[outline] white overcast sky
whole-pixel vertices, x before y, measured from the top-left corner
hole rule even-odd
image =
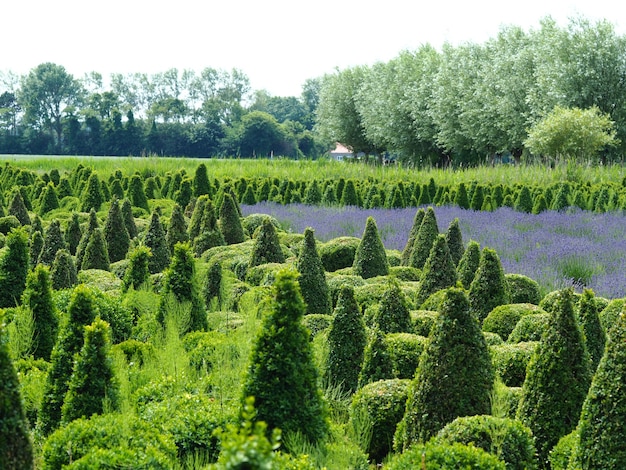
[[[90,71],[100,72],[106,78],[112,73],[158,73],[171,68],[201,70],[206,67],[229,70],[236,67],[249,76],[253,90],[264,89],[276,96],[299,95],[304,80],[353,65],[370,65],[378,61],[389,61],[404,49],[412,50],[427,42],[438,48],[446,41],[455,44],[468,41],[481,43],[496,35],[502,25],[516,25],[528,30],[537,29],[542,18],[550,16],[564,27],[572,17],[581,16],[594,21],[604,18],[614,24],[619,35],[626,34],[626,3],[621,0],[527,0],[519,3],[499,0],[386,0],[382,1],[318,0],[307,2],[280,0],[180,0],[164,2],[143,0],[109,0],[102,2],[89,2],[82,0],[4,0],[0,6],[2,47],[0,51],[0,72],[11,71],[20,75],[45,62],[53,62],[63,66],[78,79]]]

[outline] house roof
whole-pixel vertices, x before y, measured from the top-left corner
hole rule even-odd
[[[332,154],[351,154],[354,152],[342,144],[341,143],[337,143],[335,149],[330,152]]]

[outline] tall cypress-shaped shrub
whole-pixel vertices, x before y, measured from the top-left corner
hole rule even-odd
[[[528,187],[525,185],[522,186],[516,199],[514,205],[515,210],[522,212],[531,213],[534,205],[531,193]]]
[[[412,332],[412,327],[410,313],[407,300],[397,281],[390,281],[381,298],[379,308],[375,310],[372,320],[375,326],[385,334],[390,333]]]
[[[473,240],[470,240],[458,264],[457,272],[462,285],[465,289],[469,289],[474,278],[480,262],[481,252],[479,243]]]
[[[32,354],[35,359],[43,359],[49,362],[51,352],[56,341],[58,330],[58,319],[55,307],[52,298],[50,274],[49,268],[39,264],[34,270],[29,272],[27,276],[25,288],[22,299],[22,304],[31,310],[33,318],[33,347]]]
[[[364,352],[367,342],[366,328],[360,310],[354,296],[354,289],[350,286],[343,286],[340,291],[337,303],[328,332],[328,356],[326,362],[325,377],[329,385],[340,387],[344,392],[351,393],[357,390],[359,375],[363,361]]]
[[[115,197],[119,200],[123,200],[125,196],[123,187],[119,178],[116,178],[111,182],[109,190],[111,197]]]
[[[25,288],[27,275],[29,268],[29,259],[28,236],[23,228],[12,229],[6,238],[6,245],[7,249],[0,259],[0,308],[12,307],[17,305]]]
[[[142,181],[141,176],[137,174],[133,174],[130,179],[129,182],[127,194],[128,194],[128,198],[132,206],[141,208],[147,211],[149,211],[148,199],[145,193]]]
[[[65,232],[65,241],[70,254],[75,255],[78,246],[82,237],[82,231],[80,225],[80,221],[79,216],[77,212],[73,212]]]
[[[578,458],[582,470],[603,469],[619,469],[626,468],[626,430],[624,420],[626,413],[626,394],[624,389],[626,385],[626,314],[622,311],[609,333],[605,351],[596,371],[583,405],[578,426],[579,431]]]
[[[77,268],[81,268],[85,250],[93,232],[95,230],[99,227],[99,224],[97,216],[96,211],[92,209],[89,214],[88,224],[86,228],[83,232],[81,239],[76,249],[76,264]]]
[[[232,196],[229,192],[226,192],[223,197],[223,201],[219,213],[220,230],[227,245],[241,243],[244,241],[244,231],[241,223],[240,216],[235,202]]]
[[[130,237],[126,228],[118,201],[115,197],[111,202],[104,228],[104,236],[106,243],[109,260],[112,264],[125,258],[130,245]]]
[[[394,378],[393,363],[384,334],[380,329],[374,328],[370,333],[363,355],[363,362],[359,377],[358,387],[361,388],[370,383]]]
[[[110,262],[107,249],[107,245],[101,229],[97,228],[92,233],[86,247],[81,266],[81,270],[96,269],[108,271],[110,268]]]
[[[205,251],[216,246],[221,246],[226,244],[223,236],[218,226],[217,218],[214,207],[211,200],[207,200],[203,207],[204,207],[203,214],[201,220],[199,233],[193,240],[193,248],[196,255],[199,256]]]
[[[279,427],[284,434],[299,433],[312,444],[319,442],[329,433],[327,413],[317,382],[318,374],[314,364],[310,333],[302,323],[305,307],[296,278],[296,272],[283,270],[278,272],[272,289],[273,295],[269,312],[264,316],[261,330],[253,347],[250,363],[243,387],[243,399],[254,396],[258,420],[267,422],[268,429]],[[280,379],[277,378],[276,371],[280,371]]]
[[[148,247],[140,245],[131,251],[129,255],[129,262],[122,280],[122,292],[126,292],[130,288],[137,290],[141,288],[149,279],[150,274],[149,267],[149,259],[151,256],[151,252]]]
[[[322,193],[317,180],[315,178],[311,183],[311,184],[307,186],[304,197],[304,203],[311,205],[319,205],[322,200]]]
[[[0,463],[3,469],[12,470],[29,470],[34,468],[33,450],[29,435],[28,424],[22,403],[22,399],[20,395],[20,386],[15,368],[12,363],[9,353],[7,341],[4,337],[4,327],[2,315],[0,313]]]
[[[36,266],[39,258],[43,249],[44,241],[42,233],[38,229],[31,234],[29,253],[30,266]]]
[[[43,216],[52,210],[59,208],[59,200],[54,186],[52,183],[48,183],[41,194],[38,213]]]
[[[202,295],[203,295],[206,307],[210,310],[212,307],[213,298],[217,300],[217,309],[221,308],[222,300],[222,292],[223,274],[221,262],[216,261],[211,264],[207,270],[203,286]]]
[[[463,209],[470,209],[470,203],[467,192],[466,186],[464,182],[460,182],[457,188],[456,194],[455,196],[454,203]]]
[[[7,211],[7,215],[12,215],[16,217],[22,225],[31,225],[31,219],[27,208],[23,198],[19,190],[15,190]]]
[[[499,257],[495,250],[485,247],[482,251],[477,271],[469,289],[469,297],[471,310],[481,322],[495,307],[509,303],[509,298],[508,287],[500,261]]]
[[[193,196],[198,197],[202,195],[209,195],[211,191],[207,168],[204,163],[200,163],[196,168],[194,174],[192,187],[193,189]]]
[[[454,218],[450,223],[447,230],[445,235],[447,244],[455,267],[458,265],[465,251],[462,235],[459,225],[459,218]]]
[[[184,216],[182,208],[179,204],[175,204],[172,210],[171,216],[168,223],[166,235],[166,241],[171,254],[173,252],[175,244],[180,242],[183,243],[188,241],[187,225]]]
[[[138,229],[137,229],[132,211],[132,205],[128,199],[124,199],[122,203],[121,210],[124,224],[131,240],[138,236]]]
[[[304,232],[304,241],[297,260],[296,267],[300,274],[299,283],[306,306],[306,314],[330,314],[332,310],[332,304],[329,290],[325,274],[325,270],[316,246],[316,242],[313,229],[307,227]]]
[[[57,252],[51,268],[51,279],[52,287],[57,290],[70,288],[77,284],[77,269],[74,260],[67,249],[62,249]]]
[[[189,178],[184,178],[181,182],[179,190],[175,193],[174,197],[174,201],[183,208],[187,207],[192,197],[193,193],[192,184],[192,180]]]
[[[359,276],[365,279],[377,276],[383,276],[389,274],[389,265],[384,247],[380,238],[376,223],[373,217],[369,216],[367,219],[365,228],[359,244],[356,251],[353,265],[354,273]]]
[[[352,179],[348,179],[346,182],[341,195],[340,204],[343,206],[358,206],[358,198],[355,184]]]
[[[62,408],[62,422],[66,424],[78,418],[88,418],[95,414],[102,414],[105,409],[105,402],[110,409],[115,410],[119,404],[119,386],[114,375],[110,353],[110,325],[98,317],[92,324],[85,327],[84,338],[84,343],[75,361],[67,392]]]
[[[204,214],[205,207],[209,199],[208,195],[204,194],[199,196],[196,200],[188,229],[188,235],[189,240],[193,242],[196,237],[198,237],[201,231],[201,226]]]
[[[88,180],[87,185],[84,190],[81,198],[82,202],[81,207],[81,212],[88,212],[92,209],[99,211],[104,199],[102,194],[100,181],[96,173],[92,172]]]
[[[540,343],[531,357],[522,389],[522,395],[517,414],[518,418],[531,429],[535,438],[540,467],[549,468],[548,458],[550,450],[556,445],[560,438],[568,434],[576,427],[591,380],[590,359],[584,343],[583,337],[574,314],[573,293],[570,288],[558,292],[555,310],[550,316],[547,329],[543,334]]]
[[[447,290],[440,307],[438,316],[410,387],[403,424],[400,428],[399,442],[406,448],[414,443],[427,441],[446,425],[459,416],[469,416],[491,413],[491,393],[494,381],[494,372],[488,348],[477,320],[470,312],[467,296],[461,289],[452,288]]]
[[[250,267],[252,267],[267,263],[285,263],[285,257],[280,245],[277,232],[269,217],[265,217],[263,220],[253,246],[250,263]]]
[[[165,236],[164,230],[160,220],[159,214],[153,210],[150,221],[150,224],[144,237],[144,245],[151,250],[152,255],[149,259],[149,268],[151,275],[162,271],[170,264],[170,255]]]
[[[422,208],[418,208],[414,216],[413,222],[406,245],[405,246],[402,253],[401,263],[403,266],[407,266],[409,262],[411,254],[413,250],[414,244],[418,234],[422,222],[426,211]]]
[[[408,265],[419,269],[423,268],[429,255],[435,240],[439,232],[436,218],[434,210],[432,207],[428,207],[421,224],[415,241]]]
[[[61,249],[65,249],[66,247],[65,241],[62,233],[58,219],[54,219],[50,223],[45,231],[43,247],[39,257],[38,262],[49,266],[53,263],[57,251]]]
[[[191,309],[190,314],[188,328],[183,333],[189,331],[206,331],[208,327],[208,322],[203,300],[202,301],[197,284],[195,262],[191,249],[188,243],[177,243],[174,248],[174,252],[171,263],[164,273],[164,284],[157,319],[163,325],[165,325],[168,305],[168,296],[172,294],[176,301],[180,303],[189,303]]]
[[[456,269],[444,234],[439,234],[434,242],[429,256],[424,266],[416,296],[416,304],[419,306],[431,295],[440,290],[455,286],[458,278]]]
[[[84,327],[92,323],[97,315],[97,307],[92,293],[86,285],[79,285],[74,290],[67,312],[67,320],[62,326],[57,342],[54,347],[51,356],[51,363],[44,387],[44,392],[40,410],[38,416],[38,430],[43,436],[47,436],[58,427],[61,421],[61,411],[72,373],[74,355],[78,353],[84,344]]]
[[[583,293],[579,300],[578,311],[579,321],[587,349],[589,353],[591,361],[591,371],[595,371],[604,352],[606,339],[606,335],[600,321],[594,292],[590,289],[584,289]]]

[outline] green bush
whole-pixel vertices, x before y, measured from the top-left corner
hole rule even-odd
[[[433,207],[428,207],[424,216],[415,240],[408,265],[419,269],[423,268],[430,253],[435,240],[439,232],[437,221]]]
[[[389,265],[384,247],[381,240],[375,220],[371,217],[368,217],[362,237],[355,254],[353,266],[355,275],[361,276],[365,280],[376,276],[386,276],[389,272]]]
[[[392,333],[386,335],[385,339],[392,363],[394,377],[401,379],[413,379],[422,353],[425,347],[426,339],[424,336],[420,336],[410,333]]]
[[[452,288],[447,290],[441,306],[437,320],[423,354],[410,389],[404,421],[403,434],[398,436],[398,442],[405,448],[416,442],[425,442],[433,436],[442,428],[457,417],[489,413],[491,408],[490,398],[494,380],[494,374],[489,351],[477,320],[470,312],[468,299],[463,290]]]
[[[338,237],[320,245],[319,250],[320,258],[326,271],[331,272],[344,268],[353,266],[356,252],[361,240],[355,237]]]
[[[108,254],[107,245],[102,231],[100,228],[96,228],[92,233],[86,246],[82,260],[81,266],[80,270],[86,270],[95,269],[105,271],[109,271],[110,267],[110,262]]]
[[[484,319],[495,307],[509,303],[509,297],[508,288],[500,261],[499,257],[494,249],[484,248],[482,251],[478,267],[474,279],[470,285],[469,294],[470,308],[473,314],[477,316],[478,319],[481,323]]]
[[[138,246],[131,251],[129,255],[129,262],[126,268],[122,281],[122,292],[125,292],[130,289],[138,290],[148,282],[150,273],[149,270],[149,259],[151,256],[151,252],[149,248],[145,246]]]
[[[522,390],[522,397],[518,411],[518,418],[531,429],[535,437],[540,468],[548,465],[548,453],[561,437],[571,432],[576,425],[591,381],[590,361],[579,326],[574,315],[573,294],[571,289],[559,291],[554,314],[550,315],[548,326],[528,365],[526,377]]]
[[[451,222],[445,234],[446,240],[454,266],[458,266],[460,260],[465,252],[465,248],[463,243],[462,234],[459,226],[459,222],[458,218],[454,218]]]
[[[481,255],[479,243],[473,240],[470,240],[463,255],[459,261],[457,269],[460,282],[465,289],[469,289],[478,269]]]
[[[148,261],[148,265],[150,273],[153,274],[163,271],[170,263],[170,254],[165,236],[165,232],[158,213],[153,210],[150,220],[150,224],[143,240],[145,246],[149,248],[152,255]]]
[[[360,276],[339,274],[332,273],[326,275],[327,283],[333,308],[336,306],[339,294],[342,287],[349,286],[355,289],[366,284],[364,280]]]
[[[329,384],[340,388],[347,392],[354,392],[357,388],[367,340],[365,327],[359,307],[354,296],[354,290],[349,286],[343,286],[340,291],[338,302],[333,314],[327,337],[328,345],[328,356],[326,362],[325,377]]]
[[[250,262],[250,267],[268,263],[285,263],[285,257],[280,244],[276,230],[270,219],[266,217],[263,221],[254,241]]]
[[[453,444],[440,444],[433,440],[425,444],[414,445],[401,454],[395,455],[383,466],[383,470],[413,470],[417,468],[424,470],[454,470],[461,469],[484,470],[506,470],[506,465],[495,456],[486,452],[482,449],[457,443]]]
[[[307,227],[304,232],[304,243],[297,260],[296,267],[300,274],[299,279],[302,294],[307,307],[306,314],[330,314],[332,310],[332,306],[329,288],[326,279],[324,266],[318,253],[313,229]]]
[[[521,387],[526,377],[527,366],[534,351],[537,348],[538,342],[519,342],[521,343],[496,345],[490,347],[492,360],[495,371],[505,385],[509,387]]]
[[[275,280],[276,274],[278,271],[285,268],[285,263],[267,263],[265,264],[261,264],[247,269],[245,276],[245,282],[246,282],[253,286],[268,286],[273,284]]]
[[[626,302],[626,298],[612,299],[607,306],[599,313],[600,322],[605,332],[609,331],[617,321],[617,320],[623,309]]]
[[[55,290],[66,289],[70,288],[77,284],[77,271],[74,259],[70,254],[68,250],[64,249],[57,251],[50,273],[52,286]]]
[[[499,335],[505,342],[521,318],[526,315],[542,313],[544,311],[535,305],[528,303],[510,303],[512,304],[501,305],[494,308],[485,318],[482,323],[482,331],[495,333]]]
[[[16,306],[19,302],[26,285],[26,280],[29,267],[29,260],[28,237],[24,228],[10,230],[12,231],[6,236],[6,250],[0,254],[0,308]]]
[[[536,314],[526,315],[522,316],[509,336],[507,340],[510,343],[514,343],[534,341],[539,341],[547,328],[550,316],[548,313],[540,313]]]
[[[380,300],[379,308],[375,310],[371,321],[374,326],[379,329],[385,334],[389,333],[412,332],[411,320],[408,302],[397,281],[393,280],[388,283]]]
[[[535,450],[532,433],[529,429],[518,421],[506,418],[502,418],[486,415],[459,417],[447,425],[438,433],[436,441],[440,443],[452,444],[457,443],[474,446],[496,456],[504,462],[507,470],[531,470],[537,467],[535,459]]]
[[[81,212],[88,212],[93,209],[98,212],[104,200],[101,188],[100,180],[95,172],[92,172],[88,179],[87,184],[81,196],[82,203],[81,208]]]
[[[369,383],[394,378],[393,364],[390,352],[383,332],[376,328],[369,331],[369,337],[363,353],[363,363],[359,374],[358,387],[361,388]]]
[[[402,252],[402,258],[401,258],[403,266],[408,266],[415,242],[419,232],[420,227],[426,212],[423,208],[418,208],[414,216],[412,225],[407,242]]]
[[[116,262],[125,258],[130,245],[130,237],[125,226],[118,200],[114,198],[111,202],[104,228],[104,236],[106,243],[109,258],[110,262]]]
[[[30,256],[30,266],[36,266],[42,250],[44,242],[43,236],[40,231],[36,230],[37,231],[32,232],[30,239],[29,258]]]
[[[528,213],[532,213],[532,211],[534,204],[531,193],[527,185],[523,185],[520,190],[516,199],[514,205],[515,210],[522,212]]]
[[[415,310],[410,312],[411,320],[413,328],[412,329],[414,333],[420,336],[428,337],[437,319],[438,315],[438,311],[424,310]]]
[[[142,208],[146,211],[150,211],[147,196],[146,196],[141,176],[137,174],[133,174],[130,178],[128,185],[128,189],[127,193],[130,204],[134,207]]]
[[[303,323],[306,328],[310,331],[311,335],[311,339],[315,338],[318,334],[328,329],[333,321],[334,318],[333,315],[327,314],[308,314],[303,317]]]
[[[595,295],[591,289],[584,289],[578,305],[578,317],[585,342],[588,351],[591,359],[591,363],[592,371],[595,371],[600,360],[604,352],[606,339],[606,334],[601,325],[596,304],[596,299]]]
[[[576,429],[561,438],[551,451],[549,457],[551,468],[553,470],[571,470],[570,462],[578,444],[579,438],[579,431],[577,427]]]
[[[350,409],[350,423],[352,427],[362,425],[363,421],[371,425],[371,435],[368,441],[366,451],[373,462],[382,462],[385,457],[392,449],[393,437],[398,423],[403,417],[410,380],[390,379],[371,383],[358,390],[352,398]]]
[[[89,214],[88,223],[86,228],[83,232],[80,240],[76,248],[76,265],[78,269],[82,264],[83,259],[85,250],[88,243],[94,230],[95,230],[99,227],[99,223],[96,211],[92,209]]]
[[[15,190],[12,198],[9,204],[7,212],[7,216],[13,216],[18,219],[19,222],[22,226],[27,225],[31,225],[31,221],[25,201],[22,196],[21,191]]]
[[[417,305],[421,305],[429,296],[440,290],[456,286],[457,276],[456,265],[453,260],[444,234],[438,234],[434,240],[428,257],[424,265],[416,298]]]
[[[131,240],[136,238],[138,235],[138,230],[134,218],[132,210],[132,205],[128,199],[124,199],[121,206],[121,211],[125,226],[129,236]]]
[[[254,213],[247,216],[242,219],[242,225],[246,233],[251,237],[255,232],[263,223],[264,219],[269,218],[271,222],[278,231],[280,228],[280,224],[277,219],[272,216],[265,214],[258,213]]]
[[[52,299],[52,288],[49,269],[43,265],[39,265],[33,270],[28,273],[26,281],[26,286],[23,294],[22,305],[28,307],[32,313],[33,319],[33,348],[31,352],[35,359],[39,359],[50,360],[50,355],[56,341],[59,323],[58,315]]]
[[[240,213],[233,197],[230,193],[225,193],[223,197],[223,202],[219,208],[219,212],[220,230],[227,245],[242,243],[245,238],[242,223],[241,225]]]
[[[483,331],[483,335],[488,346],[492,346],[504,344],[504,342],[501,337],[497,334],[495,333],[487,332]]]
[[[390,275],[395,278],[401,281],[416,282],[420,280],[422,272],[416,268],[408,266],[390,266]]]
[[[48,437],[43,447],[43,469],[78,468],[102,468],[106,469],[123,468],[144,468],[168,470],[175,467],[176,459],[176,446],[172,436],[161,432],[151,424],[131,415],[107,414],[86,419],[79,419],[60,429]]]
[[[508,273],[504,276],[507,283],[510,297],[509,301],[512,303],[528,303],[536,305],[539,305],[542,298],[538,282],[524,275]]]
[[[18,219],[13,215],[6,216],[0,217],[0,234],[7,235],[12,229],[16,229],[22,225]]]
[[[57,251],[67,248],[61,229],[59,219],[53,219],[45,230],[43,246],[40,255],[37,262],[43,264],[50,266],[54,261]]]
[[[38,214],[42,216],[47,213],[60,207],[59,203],[59,199],[57,193],[53,184],[49,182],[44,189],[40,197]]]

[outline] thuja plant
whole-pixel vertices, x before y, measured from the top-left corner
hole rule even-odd
[[[482,251],[477,271],[470,286],[469,293],[470,307],[473,312],[481,322],[495,307],[509,303],[509,296],[508,287],[502,266],[497,252],[491,248],[485,247]]]
[[[470,240],[458,264],[457,271],[459,280],[465,289],[469,289],[478,269],[480,261],[481,253],[480,244],[474,240]]]
[[[38,265],[31,271],[27,274],[26,285],[22,299],[22,305],[28,307],[32,313],[33,319],[33,345],[32,354],[35,359],[43,359],[49,362],[51,353],[57,337],[59,322],[55,306],[52,299],[51,281],[49,268],[42,265]]]
[[[415,213],[412,225],[407,242],[402,252],[401,265],[407,266],[409,262],[411,254],[413,250],[414,244],[416,239],[422,222],[425,214],[425,210],[423,208],[419,208]]]
[[[590,289],[585,288],[579,300],[578,309],[578,315],[579,321],[587,349],[589,353],[591,361],[592,372],[596,370],[605,349],[606,335],[600,321],[594,292]]]
[[[220,230],[227,245],[234,244],[243,242],[245,237],[243,228],[241,223],[240,216],[236,203],[230,193],[226,192],[223,196],[223,201],[219,211]]]
[[[61,422],[66,424],[78,418],[88,418],[95,414],[102,414],[105,410],[105,405],[108,410],[115,410],[119,404],[119,385],[115,378],[110,350],[110,325],[98,317],[92,324],[85,327],[84,338],[84,343],[75,361],[67,392],[61,411]]]
[[[410,387],[405,414],[397,435],[398,447],[407,449],[412,444],[426,442],[447,424],[460,416],[469,416],[491,413],[491,396],[494,380],[494,372],[488,347],[476,317],[471,314],[467,297],[462,289],[452,288],[446,291],[440,307],[438,316]]]
[[[51,268],[51,279],[52,287],[57,290],[70,288],[77,284],[77,268],[73,258],[67,249],[62,249],[57,252]]]
[[[416,237],[411,254],[408,265],[420,269],[422,269],[430,253],[433,244],[439,232],[436,218],[434,210],[432,207],[428,207],[426,211]]]
[[[261,330],[254,344],[247,373],[243,384],[243,399],[254,396],[258,420],[265,421],[270,429],[278,427],[286,434],[299,433],[311,444],[319,443],[329,433],[329,424],[326,409],[317,383],[318,379],[317,369],[314,364],[310,333],[302,323],[305,307],[296,279],[297,273],[287,270],[282,270],[277,273],[276,280],[272,288],[272,297],[270,309],[263,318]],[[275,374],[277,370],[281,371],[281,380],[277,382]]]
[[[42,250],[38,259],[38,263],[44,264],[50,266],[53,262],[58,250],[67,248],[61,229],[59,219],[53,219],[50,223],[45,231]]]
[[[626,431],[624,427],[624,416],[626,416],[626,394],[624,389],[626,385],[626,314],[622,312],[611,329],[608,337],[605,351],[598,366],[583,405],[578,428],[579,443],[575,455],[580,467],[585,470],[598,469],[610,469],[626,468]]]
[[[213,302],[215,298],[217,308],[220,309],[223,301],[222,286],[223,288],[223,272],[221,263],[218,261],[214,261],[209,267],[206,272],[202,292],[207,309],[211,310],[213,306]]]
[[[78,246],[82,237],[82,231],[80,225],[80,219],[77,212],[72,212],[72,215],[68,224],[65,231],[65,240],[69,251],[71,255],[75,255]]]
[[[265,217],[256,236],[252,250],[250,262],[250,268],[261,264],[272,263],[285,263],[285,257],[280,244],[276,230],[273,223],[269,217]]]
[[[138,229],[137,229],[132,211],[132,205],[128,199],[124,199],[121,206],[122,217],[127,231],[131,240],[138,236]]]
[[[110,262],[105,239],[101,228],[97,228],[92,232],[84,253],[81,266],[81,270],[96,269],[108,271],[110,268]]]
[[[187,229],[187,224],[181,207],[179,204],[175,204],[172,211],[168,224],[166,232],[166,241],[171,254],[173,253],[175,244],[180,242],[183,243],[189,240]]]
[[[60,208],[58,196],[53,183],[49,182],[46,186],[43,191],[40,197],[39,208],[38,213],[43,216],[52,210]]]
[[[82,264],[83,259],[85,250],[93,232],[93,231],[99,227],[99,223],[96,211],[92,209],[89,213],[89,216],[87,226],[83,233],[79,243],[76,249],[76,264],[79,268]]]
[[[431,295],[440,290],[455,286],[458,278],[456,268],[450,252],[445,234],[439,234],[434,242],[429,256],[424,266],[416,296],[416,303],[419,307]]]
[[[31,219],[28,213],[28,210],[25,203],[21,193],[19,190],[15,190],[12,198],[8,207],[7,215],[12,215],[16,217],[22,225],[31,225]]]
[[[193,248],[196,255],[199,256],[205,251],[216,246],[221,246],[226,244],[223,236],[218,226],[217,218],[214,207],[211,200],[207,200],[203,206],[203,212],[200,223],[199,234],[193,238]]]
[[[517,416],[534,434],[540,468],[549,468],[548,458],[550,450],[556,445],[560,438],[568,434],[576,427],[591,380],[590,360],[581,331],[574,314],[573,292],[570,288],[558,292],[555,309],[550,316],[547,329],[543,334],[540,343],[531,357],[522,389],[522,394]]]
[[[84,190],[81,198],[82,202],[81,209],[82,212],[88,212],[93,209],[97,212],[99,211],[101,206],[104,201],[100,181],[96,173],[92,172],[88,180],[87,185]]]
[[[200,163],[196,168],[193,179],[192,190],[193,188],[193,196],[198,197],[204,195],[211,195],[211,185],[208,177],[208,173],[206,165],[204,163]]]
[[[34,468],[33,448],[31,443],[27,421],[20,394],[20,386],[16,371],[11,360],[4,330],[4,318],[0,313],[0,439],[0,463],[3,469],[29,470]]]
[[[74,290],[67,311],[67,320],[62,327],[57,341],[52,351],[50,368],[46,379],[41,407],[38,417],[37,428],[42,435],[46,436],[56,429],[60,424],[62,407],[68,388],[68,384],[71,377],[74,357],[82,348],[84,341],[84,327],[92,323],[96,317],[97,311],[96,301],[88,287],[84,285],[78,285]]]
[[[30,264],[32,266],[36,266],[43,247],[44,241],[42,233],[38,230],[32,232],[30,239],[30,246],[29,250]]]
[[[118,200],[115,197],[111,202],[104,228],[104,236],[106,243],[109,260],[112,264],[125,258],[130,245],[130,237],[126,228]]]
[[[204,209],[209,199],[208,195],[204,194],[197,197],[192,214],[188,229],[188,238],[193,242],[195,238],[199,236],[201,229],[201,225],[204,213]]]
[[[367,218],[365,228],[359,244],[356,251],[353,264],[354,274],[366,279],[377,276],[383,276],[389,274],[389,265],[384,246],[381,240],[375,220],[371,216]]]
[[[345,392],[352,393],[358,388],[359,373],[362,366],[364,352],[367,341],[365,325],[358,304],[355,299],[353,287],[343,286],[340,291],[337,303],[329,329],[327,338],[328,344],[328,355],[325,370],[325,378],[329,385],[339,387]]]
[[[125,292],[131,289],[137,290],[144,286],[148,281],[150,276],[149,265],[149,259],[151,256],[151,252],[148,247],[141,245],[131,251],[129,255],[129,262],[126,268],[122,281],[121,292]]]
[[[28,237],[26,231],[22,228],[10,230],[12,231],[6,236],[6,251],[1,255],[0,262],[0,308],[12,307],[17,305],[25,288],[27,275],[29,268],[29,258]]]
[[[145,193],[141,176],[137,174],[133,174],[130,179],[129,182],[127,194],[130,202],[133,207],[138,207],[143,209],[149,212],[148,200]]]
[[[370,333],[363,355],[363,363],[359,375],[358,387],[361,388],[368,384],[382,380],[390,379],[394,377],[393,368],[393,363],[384,334],[380,329],[375,327]]]
[[[306,306],[306,313],[329,314],[332,310],[332,305],[329,288],[326,279],[324,266],[317,250],[314,230],[310,228],[306,228],[304,232],[304,241],[297,260],[296,268],[300,274],[299,281],[302,293]]]
[[[454,218],[450,223],[445,235],[451,257],[455,267],[457,266],[465,251],[465,247],[464,246],[458,218]]]
[[[375,309],[372,319],[372,323],[385,334],[390,333],[411,332],[412,328],[410,313],[406,297],[397,281],[393,280],[389,284],[385,289],[381,298],[379,308]]]
[[[170,262],[170,254],[165,237],[165,232],[158,213],[157,211],[153,211],[151,216],[150,223],[143,240],[145,246],[151,250],[152,255],[149,259],[149,268],[151,275],[160,272],[168,266]]]

